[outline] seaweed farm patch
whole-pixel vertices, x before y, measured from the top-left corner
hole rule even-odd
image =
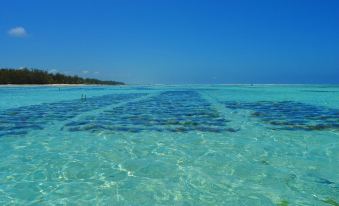
[[[223,102],[227,108],[232,109],[243,109],[252,111],[251,116],[258,118],[263,122],[268,124],[274,126],[273,129],[294,130],[339,130],[339,110],[325,107],[321,107],[303,103],[292,101],[281,101],[277,102],[271,101],[260,101],[252,103],[237,102],[231,101],[229,102]]]
[[[82,120],[70,122],[64,126],[71,131],[89,131],[93,132],[108,131],[125,131],[129,132],[152,131],[183,132],[195,131],[208,132],[215,132],[228,131],[233,132],[237,131],[231,128],[226,128],[226,124],[227,120],[222,116],[204,99],[200,95],[198,92],[192,91],[167,91],[155,96],[139,101],[128,103],[110,110],[105,111],[99,115],[86,117]]]
[[[0,136],[11,135],[20,135],[25,134],[32,130],[39,130],[43,129],[43,125],[50,122],[57,121],[63,121],[76,116],[84,112],[90,111],[113,104],[120,103],[120,102],[136,98],[145,95],[140,93],[136,93],[134,94],[113,94],[96,97],[87,98],[86,100],[79,100],[81,99],[73,100],[63,101],[52,103],[42,103],[44,104],[26,106],[4,110],[0,112]]]

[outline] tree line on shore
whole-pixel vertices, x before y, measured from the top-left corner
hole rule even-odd
[[[38,69],[32,69],[26,68],[20,69],[4,68],[0,68],[0,84],[93,84],[116,85],[122,85],[125,83],[114,81],[104,81],[92,78],[84,78],[77,76],[72,76],[66,75],[59,73],[50,73],[46,71]]]

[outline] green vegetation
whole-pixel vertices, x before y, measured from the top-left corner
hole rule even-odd
[[[327,203],[327,204],[335,206],[339,206],[339,202],[338,204],[335,200],[331,199],[325,199],[327,200],[323,200],[323,202]]]
[[[26,68],[22,69],[14,69],[4,68],[0,70],[0,84],[93,84],[116,85],[122,85],[125,83],[113,81],[102,81],[97,79],[87,78],[83,78],[76,76],[68,76],[63,74],[57,73],[53,74],[46,71],[41,70],[37,69],[30,69]]]
[[[277,205],[278,206],[288,206],[289,205],[288,201],[284,200],[280,201]]]

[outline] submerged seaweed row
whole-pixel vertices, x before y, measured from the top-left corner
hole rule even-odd
[[[124,101],[142,96],[143,94],[113,94],[96,97],[87,98],[86,100],[73,100],[63,101],[52,103],[45,103],[37,105],[26,106],[0,111],[0,136],[11,135],[20,135],[25,134],[32,130],[39,130],[43,129],[43,125],[49,122],[56,121],[63,121],[69,118],[72,118],[82,113],[100,108],[106,106]]]
[[[216,110],[212,108],[210,104],[200,96],[200,94],[194,91],[167,91],[151,98],[136,102],[132,102],[122,106],[104,112],[97,116],[90,116],[81,120],[68,123],[66,126],[70,131],[89,131],[93,132],[106,131],[126,131],[131,132],[152,131],[187,132],[191,131],[214,132],[229,131],[233,132],[237,131],[231,128],[226,128],[226,124],[227,120],[220,115]]]
[[[260,101],[252,103],[248,103],[229,101],[231,102],[224,102],[226,107],[232,109],[244,109],[253,111],[251,114],[251,116],[258,118],[265,123],[275,126],[273,129],[294,130],[339,130],[339,110],[335,109],[311,105],[293,101],[282,101],[278,102],[268,101]]]

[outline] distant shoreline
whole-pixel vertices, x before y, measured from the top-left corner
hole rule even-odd
[[[240,84],[227,84],[223,83],[225,84],[119,84],[115,85],[105,84],[0,84],[0,88],[3,87],[35,87],[39,86],[54,87],[71,87],[92,86],[193,86],[202,85],[207,86],[205,85],[214,86],[247,86],[251,87],[262,86],[332,86],[338,87],[339,85],[339,84],[335,84],[331,83],[327,84],[283,84],[279,83],[275,84],[250,84],[246,83]]]
[[[31,69],[25,68],[21,69],[7,68],[0,68],[0,85],[50,85],[54,86],[55,85],[59,86],[61,85],[66,86],[76,85],[74,86],[81,85],[122,85],[125,83],[121,82],[108,80],[102,80],[91,78],[85,78],[77,76],[72,76],[59,73],[50,73],[47,71],[36,69]]]
[[[71,87],[88,86],[125,86],[123,85],[117,85],[101,84],[0,84],[0,87],[29,87],[40,86],[57,87]]]

